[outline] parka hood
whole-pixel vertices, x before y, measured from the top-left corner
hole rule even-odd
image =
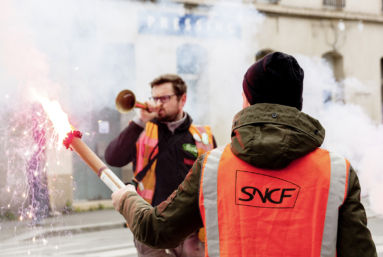
[[[231,152],[244,161],[256,167],[265,169],[278,170],[287,167],[292,161],[301,157],[316,149],[322,145],[325,135],[325,130],[317,120],[293,107],[274,104],[267,104],[263,103],[250,106],[237,113],[233,121],[231,139]]]

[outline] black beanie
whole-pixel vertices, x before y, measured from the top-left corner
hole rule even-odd
[[[267,55],[249,68],[244,77],[243,84],[243,90],[248,101],[251,105],[259,103],[271,103],[294,107],[301,111],[303,99],[302,97],[303,89],[304,72],[294,57],[280,52],[275,52]]]

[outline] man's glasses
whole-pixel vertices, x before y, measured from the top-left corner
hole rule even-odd
[[[155,101],[153,102],[157,102],[159,100],[163,103],[165,103],[169,101],[171,97],[172,96],[176,95],[177,94],[172,94],[172,95],[168,95],[157,97],[151,97],[148,99]]]

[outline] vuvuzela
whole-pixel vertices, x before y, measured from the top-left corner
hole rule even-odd
[[[131,111],[135,108],[148,109],[148,107],[146,103],[142,103],[137,101],[135,95],[132,91],[128,90],[122,90],[118,95],[116,98],[115,104],[117,109],[120,113],[127,113]]]

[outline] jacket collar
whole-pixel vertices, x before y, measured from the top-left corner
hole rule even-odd
[[[232,126],[231,147],[232,153],[244,161],[256,167],[276,170],[284,168],[294,160],[299,158],[305,155],[321,146],[324,140],[325,134],[325,130],[317,120],[293,107],[274,104],[261,104],[256,104],[246,108],[239,112],[234,118]]]

